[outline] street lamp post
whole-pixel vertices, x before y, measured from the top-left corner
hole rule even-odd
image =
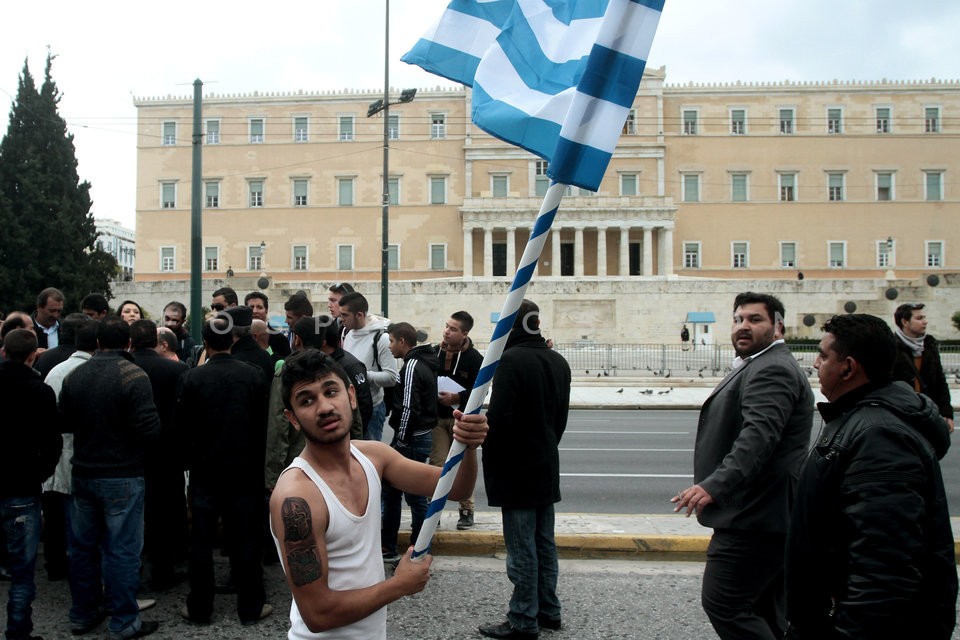
[[[389,93],[389,0],[385,0],[385,27],[384,88],[383,98],[371,103],[368,109],[367,118],[383,111],[383,151],[382,182],[382,243],[381,266],[381,312],[384,317],[388,317],[389,261],[389,165],[389,108],[391,104],[398,104],[412,102],[416,93],[416,89],[406,89],[402,91],[398,101],[391,103]]]

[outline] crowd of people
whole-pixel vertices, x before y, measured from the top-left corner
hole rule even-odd
[[[328,288],[327,314],[316,314],[308,296],[298,292],[285,301],[286,330],[269,325],[267,295],[252,291],[242,301],[228,286],[214,291],[198,344],[186,329],[188,309],[172,300],[156,324],[135,301],[124,300],[113,313],[103,294],[86,295],[77,312],[64,315],[64,295],[52,287],[39,293],[33,313],[10,312],[1,325],[0,399],[9,417],[0,433],[0,566],[10,580],[6,637],[35,639],[31,614],[40,541],[48,580],[68,580],[72,603],[64,622],[75,636],[93,632],[106,621],[111,639],[150,636],[161,624],[140,615],[156,603],[136,596],[145,582],[160,595],[186,580],[190,590],[179,614],[192,624],[211,624],[216,593],[236,593],[236,616],[248,626],[274,613],[265,596],[263,565],[280,561],[292,596],[289,638],[386,638],[386,604],[425,588],[431,559],[411,556],[450,447],[455,440],[466,446],[449,498],[459,502],[458,530],[474,527],[473,489],[481,465],[475,450],[483,444],[482,469],[489,505],[502,511],[507,577],[514,586],[505,620],[479,626],[481,635],[496,638],[537,638],[542,629],[562,629],[553,507],[560,499],[558,446],[567,424],[571,368],[541,335],[538,305],[524,299],[515,315],[484,415],[462,414],[483,362],[469,337],[474,321],[466,310],[449,314],[438,345],[429,344],[414,326],[371,314],[366,298],[346,282]],[[935,340],[927,334],[922,303],[897,308],[894,332],[879,318],[861,314],[839,315],[826,322],[815,365],[826,402],[817,406],[824,426],[811,442],[815,401],[808,381],[784,343],[784,306],[774,296],[747,292],[734,300],[731,338],[738,358],[700,410],[694,460],[694,483],[674,496],[675,507],[713,529],[702,586],[702,606],[720,638],[765,638],[949,638],[954,627],[957,583],[952,536],[939,462],[949,446],[954,414]],[[216,584],[213,555],[217,545],[229,559],[229,582]],[[402,501],[412,510],[411,532],[400,532]],[[382,443],[388,416],[393,439]]]

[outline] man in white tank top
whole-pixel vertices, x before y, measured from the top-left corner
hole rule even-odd
[[[409,549],[390,578],[386,580],[380,551],[380,489],[383,478],[402,491],[432,496],[442,469],[407,459],[381,441],[350,441],[349,434],[356,397],[345,372],[331,358],[312,348],[286,359],[282,376],[282,391],[288,419],[305,436],[306,448],[279,478],[270,502],[271,528],[292,594],[290,639],[386,639],[386,604],[424,589],[429,577],[430,556],[413,563]],[[476,447],[482,443],[487,433],[486,416],[455,414],[454,438],[468,446],[448,498],[456,500],[471,496],[477,476]]]

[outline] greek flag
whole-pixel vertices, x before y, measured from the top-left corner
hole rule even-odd
[[[477,126],[491,134],[548,160],[548,176],[555,181],[597,191],[638,89],[663,6],[663,0],[453,0],[438,21],[401,60],[473,88],[472,119]]]

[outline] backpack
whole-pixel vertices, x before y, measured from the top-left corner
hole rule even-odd
[[[383,402],[388,416],[394,407],[394,402],[396,397],[397,385],[389,387],[381,387],[383,394]],[[383,333],[382,328],[375,331],[373,339],[373,347],[374,363],[379,371],[383,371],[379,360],[379,340]]]

